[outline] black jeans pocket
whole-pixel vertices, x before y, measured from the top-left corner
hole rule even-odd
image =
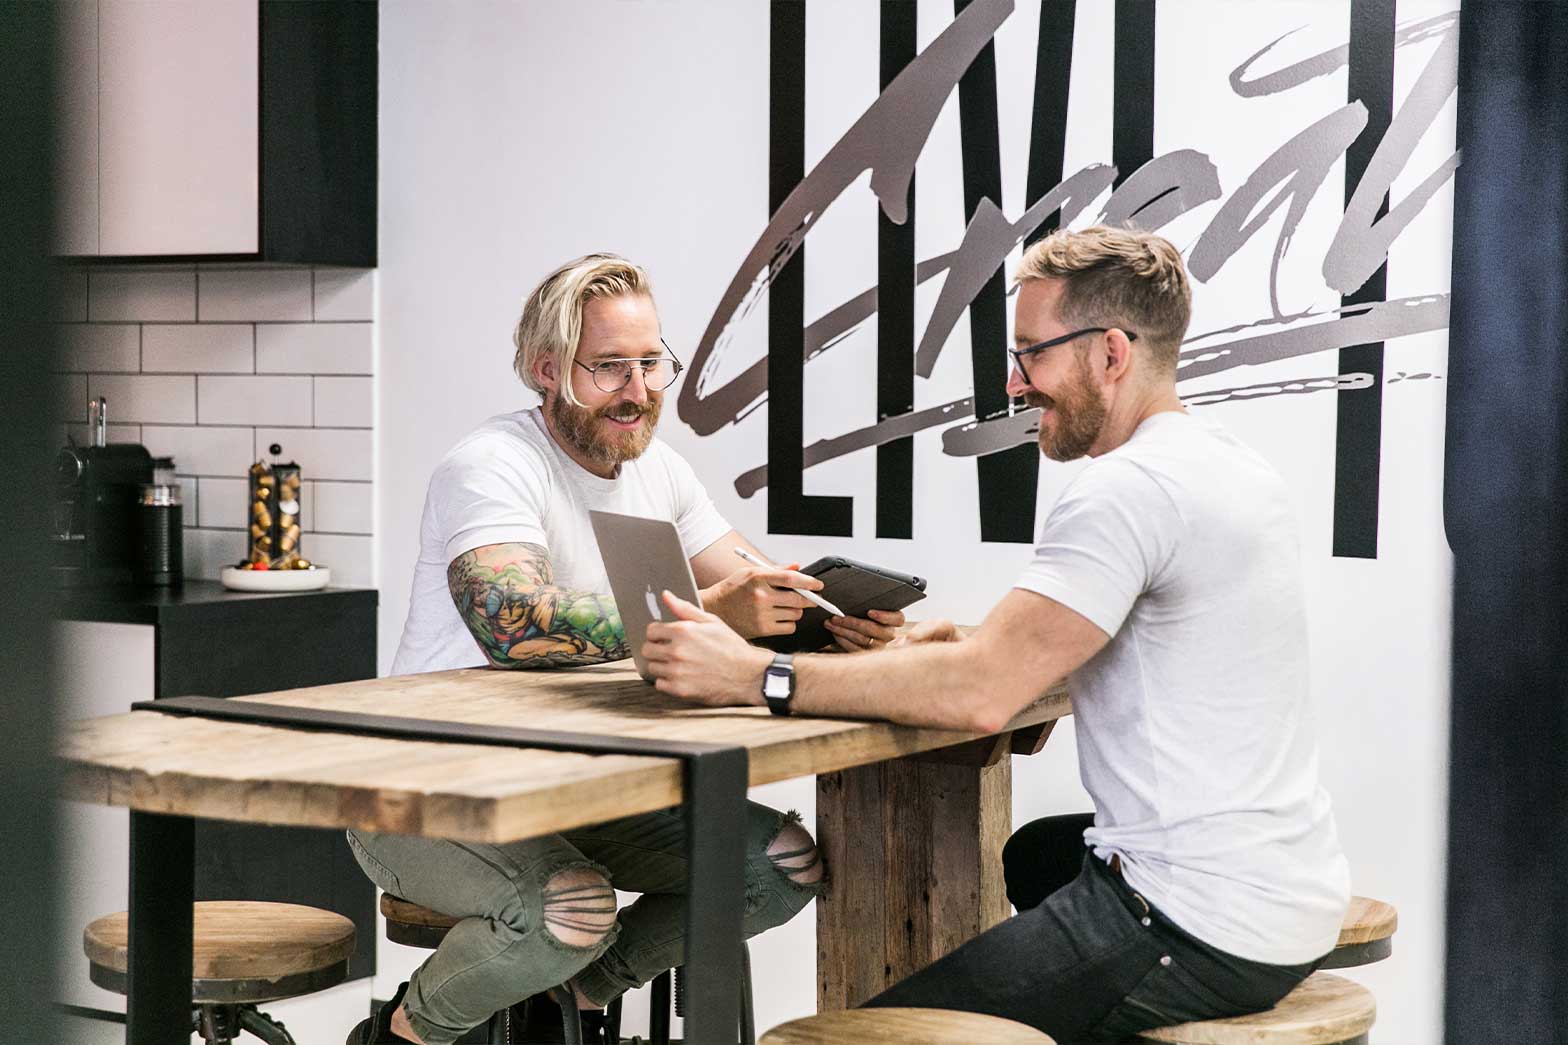
[[[1251,1010],[1222,998],[1185,969],[1178,958],[1167,955],[1155,960],[1136,985],[1091,1031],[1091,1040],[1099,1042],[1120,1042],[1144,1030],[1201,1020],[1243,1015]]]

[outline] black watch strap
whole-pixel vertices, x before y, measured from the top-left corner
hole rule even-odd
[[[793,654],[781,653],[776,655],[772,662],[765,671],[762,684],[762,694],[772,714],[788,716],[791,712],[791,702],[795,692],[795,677],[793,665]]]

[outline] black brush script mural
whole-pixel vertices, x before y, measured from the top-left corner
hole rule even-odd
[[[736,270],[707,323],[677,404],[680,418],[705,437],[769,402],[768,462],[738,472],[733,486],[745,498],[767,487],[771,533],[851,536],[851,498],[804,495],[804,470],[847,454],[876,448],[877,537],[915,537],[909,494],[915,466],[911,436],[941,426],[944,454],[976,458],[981,535],[985,541],[1030,542],[1034,539],[1035,412],[1006,397],[1004,260],[1015,247],[1078,220],[1109,189],[1096,221],[1156,230],[1201,204],[1223,201],[1186,255],[1190,273],[1200,283],[1211,279],[1280,212],[1266,293],[1253,320],[1224,329],[1190,332],[1180,357],[1180,382],[1260,364],[1339,350],[1337,371],[1183,394],[1192,405],[1328,392],[1338,397],[1334,554],[1375,558],[1384,341],[1448,326],[1447,293],[1386,299],[1386,259],[1390,246],[1452,176],[1461,158],[1455,152],[1391,205],[1389,189],[1457,86],[1457,11],[1396,26],[1393,0],[1352,0],[1346,44],[1275,69],[1268,59],[1287,34],[1239,60],[1228,76],[1230,89],[1243,98],[1274,95],[1348,67],[1349,99],[1286,137],[1238,186],[1226,188],[1209,156],[1196,147],[1153,153],[1154,0],[1115,0],[1115,81],[1110,160],[1067,173],[1063,165],[1075,4],[1043,0],[1033,97],[1026,209],[1015,218],[1003,213],[993,37],[1014,10],[1013,0],[956,0],[954,20],[922,52],[914,52],[914,4],[883,0],[880,95],[809,172],[805,172],[805,3],[774,0],[771,45],[770,220]],[[815,222],[867,170],[878,205],[878,281],[807,324],[804,318],[804,243]],[[874,315],[878,316],[878,379],[872,424],[802,446],[803,370]],[[914,171],[939,113],[956,87],[958,91],[966,229],[957,250],[920,260],[914,249]],[[1308,207],[1342,157],[1346,162],[1343,215],[1321,264],[1323,280],[1342,297],[1337,309],[1300,309],[1281,299],[1278,270]],[[967,311],[975,394],[925,409],[914,409],[914,381],[929,378],[950,336]],[[768,355],[719,385],[716,379],[738,323],[767,300]],[[1392,107],[1394,50],[1434,39],[1437,44],[1396,113]],[[915,337],[915,287],[944,276],[931,316]],[[1400,374],[1388,382],[1435,376]]]

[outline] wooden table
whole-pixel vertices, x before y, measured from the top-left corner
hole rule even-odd
[[[300,708],[744,747],[751,785],[818,775],[817,835],[832,882],[818,909],[818,1001],[822,1010],[853,1006],[1007,916],[998,852],[1010,831],[1010,752],[1037,752],[1055,721],[1071,711],[1065,691],[1052,691],[993,737],[846,720],[772,716],[762,708],[699,709],[659,695],[625,663],[554,672],[510,672],[476,669],[369,680],[232,699]],[[496,843],[538,836],[683,803],[682,762],[673,758],[528,750],[316,733],[139,711],[71,724],[61,747],[67,797],[132,809],[132,897],[148,922],[178,915],[181,882],[161,883],[158,894],[137,893],[138,860],[148,866],[180,843],[192,817],[287,825],[344,828]],[[164,969],[166,992],[188,969]],[[136,1043],[136,1000],[133,995],[128,1040]]]

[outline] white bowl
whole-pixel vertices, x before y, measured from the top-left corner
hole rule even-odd
[[[326,587],[330,581],[330,568],[318,565],[312,569],[301,570],[289,569],[267,570],[243,570],[232,566],[223,568],[220,574],[220,580],[223,586],[232,590],[255,592],[293,592],[317,590]]]

